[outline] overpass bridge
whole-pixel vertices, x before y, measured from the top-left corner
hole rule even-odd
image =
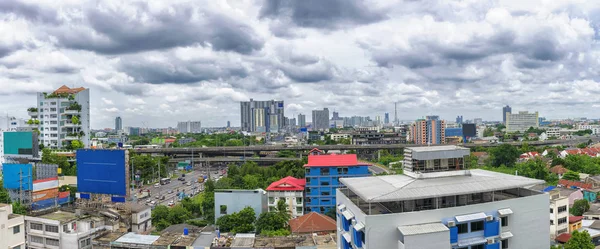
[[[168,163],[176,163],[189,160],[190,162],[199,163],[221,163],[238,162],[253,161],[259,163],[274,163],[283,161],[296,160],[301,160],[301,158],[277,157],[212,157],[196,158],[186,157],[180,157],[169,159]]]
[[[294,146],[272,145],[235,146],[225,147],[199,147],[177,148],[136,149],[136,153],[145,154],[183,155],[189,155],[194,154],[199,155],[214,156],[218,155],[222,156],[227,153],[240,153],[247,154],[256,153],[264,151],[280,151],[284,150],[293,151],[308,151],[317,148],[324,151],[335,150],[340,150],[345,151],[349,150],[364,151],[362,150],[371,151],[386,149],[399,149],[407,147],[423,147],[428,145],[402,144],[377,144],[373,145],[306,145]],[[566,140],[527,141],[525,142],[530,146],[563,145],[574,145],[585,142],[591,139],[595,142],[600,141],[600,137],[589,137],[589,138]],[[479,146],[484,147],[494,147],[503,143],[488,143],[478,144],[471,143],[458,145],[470,148]],[[506,142],[504,144],[519,146],[524,142]],[[430,146],[442,146],[440,145],[429,145]]]

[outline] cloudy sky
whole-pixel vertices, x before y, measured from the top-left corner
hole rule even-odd
[[[434,113],[452,121],[459,113],[469,119],[479,117],[489,120],[501,120],[501,107],[507,103],[515,110],[536,110],[548,118],[587,117],[598,118],[600,86],[600,52],[598,45],[600,22],[600,1],[580,0],[406,0],[313,0],[149,1],[95,0],[0,0],[0,111],[25,118],[26,108],[34,105],[36,92],[53,90],[62,85],[91,88],[92,128],[113,127],[115,116],[122,116],[124,126],[175,127],[178,120],[201,120],[204,126],[224,126],[227,120],[239,126],[239,100],[285,100],[286,115],[290,116],[325,107],[339,111],[341,116],[360,115],[372,117],[394,111],[394,102],[398,102],[399,119],[406,120]]]

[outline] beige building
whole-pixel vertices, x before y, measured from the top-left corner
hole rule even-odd
[[[531,127],[538,128],[539,126],[539,116],[538,112],[530,113],[526,111],[521,111],[518,113],[506,113],[506,132],[523,132],[527,130]]]
[[[25,240],[24,221],[24,217],[21,215],[13,214],[12,205],[8,204],[0,204],[0,248],[17,249],[25,249]]]
[[[561,196],[559,190],[553,190],[549,192],[550,202],[550,210],[549,208],[550,216],[550,235],[552,239],[561,234],[569,232],[569,221],[568,223],[569,215],[569,200],[568,196]]]

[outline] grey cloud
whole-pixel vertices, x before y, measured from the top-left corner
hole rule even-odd
[[[143,51],[167,49],[168,48],[198,44],[209,46],[218,51],[232,51],[244,54],[249,54],[263,48],[264,41],[250,26],[236,21],[219,13],[215,13],[202,9],[202,12],[190,4],[186,5],[176,5],[159,13],[150,12],[147,3],[135,3],[137,13],[136,18],[132,18],[128,13],[112,10],[103,10],[99,8],[87,8],[85,19],[71,24],[74,28],[66,25],[51,32],[59,39],[60,44],[68,48],[89,50],[104,54],[112,54],[133,53]],[[89,24],[89,29],[81,25]],[[145,16],[149,18],[141,18]]]
[[[49,8],[45,8],[35,5],[16,0],[2,0],[0,3],[0,13],[12,13],[18,16],[20,16],[28,20],[41,22],[52,23],[56,24],[60,22],[57,17],[57,13],[53,9]]]
[[[331,64],[324,62],[312,64],[305,66],[298,66],[284,65],[280,68],[285,74],[289,78],[297,82],[306,83],[313,83],[317,82],[330,80],[334,77],[333,72],[334,68]]]
[[[263,4],[260,13],[260,18],[269,18],[281,20],[289,20],[294,24],[298,26],[322,29],[334,29],[378,22],[387,18],[387,13],[383,10],[379,10],[370,6],[362,0],[329,0],[325,1],[315,0],[306,0],[302,1],[288,0],[266,0]]]
[[[8,45],[4,44],[4,45],[0,43],[0,58],[7,56],[18,50],[22,49],[25,46],[22,44],[16,44]]]
[[[144,82],[156,84],[169,83],[176,83],[185,84],[208,80],[227,79],[234,77],[247,77],[246,69],[238,65],[232,63],[228,63],[224,61],[218,61],[202,63],[193,63],[179,60],[175,58],[169,58],[169,60],[160,62],[147,60],[143,58],[132,57],[128,57],[129,59],[124,60],[119,64],[122,71],[135,78],[136,82]]]

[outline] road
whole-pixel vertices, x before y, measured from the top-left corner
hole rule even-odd
[[[184,182],[177,179],[182,174],[178,172],[177,178],[172,179],[170,184],[162,185],[156,187],[153,185],[145,185],[142,189],[149,189],[151,193],[150,194],[150,199],[158,202],[157,205],[167,205],[172,199],[176,204],[178,200],[177,193],[184,191],[185,195],[192,193],[197,193],[204,188],[203,184],[197,182],[198,178],[206,173],[205,169],[201,170],[195,170],[185,173],[185,182],[192,182],[191,186],[187,186]],[[211,179],[217,179],[219,176],[220,170],[213,169],[211,172]],[[149,199],[147,198],[137,201],[140,203],[145,203]],[[165,196],[164,200],[160,200],[155,197],[158,196]]]

